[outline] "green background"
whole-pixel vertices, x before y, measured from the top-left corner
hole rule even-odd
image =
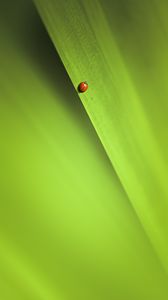
[[[168,51],[167,38],[168,28],[167,19],[168,5],[166,1],[140,1],[136,0],[116,1],[38,0],[34,3],[22,0],[12,1],[0,1],[0,129],[1,142],[0,231],[0,299],[93,300],[138,300],[159,299],[163,300],[168,298],[168,282],[167,277],[168,263],[167,248],[168,244],[167,233],[168,229],[167,176],[168,147],[167,142],[167,99]],[[88,80],[89,88],[85,94],[79,95],[77,89],[79,81]]]

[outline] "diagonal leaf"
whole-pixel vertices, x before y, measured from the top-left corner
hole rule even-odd
[[[168,242],[168,209],[167,162],[168,158],[167,139],[167,117],[168,109],[166,100],[168,95],[167,80],[168,61],[167,56],[168,47],[166,38],[167,30],[167,5],[165,1],[105,1],[76,0],[63,2],[58,0],[34,0],[54,43],[73,83],[76,89],[80,81],[87,80],[89,84],[88,93],[79,95],[101,140],[131,202],[143,226],[162,261],[164,267],[168,270],[168,258],[167,254]]]

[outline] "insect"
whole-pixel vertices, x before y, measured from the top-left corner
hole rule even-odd
[[[78,87],[78,91],[82,93],[86,91],[88,88],[88,84],[85,80],[85,82],[81,82]]]

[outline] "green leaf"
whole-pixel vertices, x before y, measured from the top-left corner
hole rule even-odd
[[[88,92],[79,95],[119,178],[135,210],[140,221],[162,262],[164,268],[168,271],[168,258],[167,254],[168,244],[168,201],[167,169],[168,155],[167,130],[167,116],[168,112],[167,101],[168,92],[167,83],[168,70],[167,45],[167,5],[165,1],[110,1],[106,0],[98,1],[83,0],[79,1],[75,0],[66,2],[58,0],[34,0],[56,48],[76,89],[80,81],[87,80],[89,87]]]

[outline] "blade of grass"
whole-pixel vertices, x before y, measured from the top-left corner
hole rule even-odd
[[[73,83],[76,89],[80,81],[87,80],[89,84],[88,93],[79,95],[116,171],[131,202],[146,232],[163,263],[164,267],[168,271],[168,258],[167,254],[168,242],[168,216],[167,157],[168,153],[165,130],[167,123],[167,106],[165,102],[167,91],[165,77],[167,73],[167,44],[164,38],[164,29],[161,25],[154,9],[155,4],[147,1],[142,1],[136,4],[132,1],[79,1],[75,0],[66,2],[58,0],[35,0],[37,7]],[[158,73],[161,78],[157,84]],[[152,50],[156,48],[156,55]]]

